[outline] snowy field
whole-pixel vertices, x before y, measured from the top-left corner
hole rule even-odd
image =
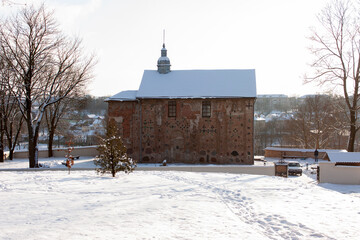
[[[72,171],[70,175],[65,171],[44,171],[26,172],[22,171],[0,172],[0,198],[1,204],[0,231],[0,239],[359,239],[360,221],[360,186],[350,185],[319,184],[307,175],[285,178],[254,175],[215,173],[201,173],[157,171],[136,171],[130,175],[120,174],[115,178],[98,175],[93,171]],[[0,163],[0,168],[13,168],[17,163],[19,168],[22,161]]]
[[[53,157],[51,158],[39,158],[39,163],[45,167],[41,169],[43,169],[47,168],[58,169],[66,169],[68,168],[61,163],[65,163],[66,159],[67,158],[61,157]],[[29,167],[29,160],[27,159],[15,159],[13,160],[5,160],[5,162],[4,163],[0,163],[0,170],[3,169],[11,169],[18,170],[23,168],[24,169],[28,169]],[[95,158],[93,157],[80,157],[80,159],[74,161],[75,164],[71,167],[74,169],[94,169],[95,167],[94,162]]]

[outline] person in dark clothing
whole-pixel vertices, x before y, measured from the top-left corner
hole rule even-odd
[[[318,162],[318,155],[319,153],[317,149],[316,148],[314,154],[315,158],[315,162]]]

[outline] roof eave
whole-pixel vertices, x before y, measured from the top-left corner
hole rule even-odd
[[[241,99],[245,98],[256,99],[256,97],[252,96],[142,96],[138,96],[137,99]]]

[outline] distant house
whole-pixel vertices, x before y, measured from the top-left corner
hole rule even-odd
[[[116,121],[129,153],[132,157],[140,162],[162,162],[165,158],[168,162],[195,163],[253,164],[254,148],[254,104],[256,96],[256,87],[255,70],[170,70],[170,61],[164,44],[157,64],[158,70],[145,70],[139,90],[123,91],[107,99],[109,120]]]

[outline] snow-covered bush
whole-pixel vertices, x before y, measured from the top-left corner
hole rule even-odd
[[[116,173],[120,171],[124,171],[125,173],[129,173],[133,171],[136,166],[136,162],[129,158],[127,154],[127,150],[123,143],[122,138],[118,134],[118,130],[114,122],[110,122],[107,128],[107,133],[105,138],[101,138],[101,143],[98,148],[99,156],[95,162],[95,164],[100,167],[96,169],[98,173],[104,174],[107,173],[111,173],[114,178]]]

